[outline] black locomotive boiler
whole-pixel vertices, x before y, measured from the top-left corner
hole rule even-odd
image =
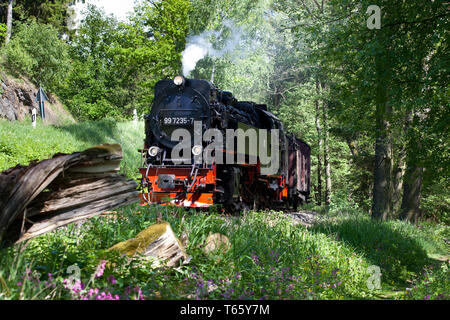
[[[155,86],[154,100],[150,114],[145,115],[145,148],[139,150],[144,158],[140,168],[142,192],[141,204],[168,204],[187,207],[208,207],[214,204],[220,204],[233,210],[239,210],[246,207],[253,208],[272,208],[280,205],[296,207],[300,203],[307,201],[310,191],[310,148],[308,144],[285,131],[281,122],[276,116],[267,111],[266,105],[236,100],[230,92],[220,90],[210,81],[186,78],[178,76],[173,79],[159,81]],[[272,171],[268,170],[268,166],[261,156],[262,149],[270,155]],[[265,140],[258,132],[267,133]],[[227,138],[231,131],[235,135],[231,138]],[[238,141],[245,134],[242,145]],[[252,130],[257,133],[247,137]],[[215,136],[207,135],[212,131]],[[217,138],[221,133],[224,138]],[[213,141],[215,148],[210,148]]]

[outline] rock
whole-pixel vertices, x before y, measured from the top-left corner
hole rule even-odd
[[[182,260],[187,263],[190,260],[185,252],[183,245],[175,235],[168,221],[155,224],[140,232],[136,237],[117,244],[110,248],[109,250],[116,250],[131,257],[137,254],[142,254],[147,257],[155,260],[154,266],[157,267],[161,265],[161,262],[166,262],[166,266],[175,266]]]
[[[17,119],[17,114],[15,109],[11,107],[8,98],[3,98],[1,99],[0,100],[0,118],[5,118],[10,121],[18,120]]]
[[[0,119],[4,118],[10,121],[21,121],[25,120],[27,115],[31,115],[32,109],[35,108],[40,116],[40,109],[38,104],[35,99],[38,88],[26,78],[16,79],[1,72],[0,73],[1,86],[0,89]],[[47,93],[49,100],[45,104],[46,122],[49,124],[58,124],[66,121],[75,122],[75,121],[71,115],[58,100],[57,97],[48,92]]]
[[[312,211],[298,211],[300,212],[290,213],[286,213],[286,215],[290,217],[293,221],[294,225],[300,224],[306,227],[310,227],[319,220],[319,216],[316,212]]]
[[[230,249],[231,245],[229,239],[224,235],[219,233],[215,233],[208,236],[205,242],[204,252],[207,254],[217,251],[225,253]]]

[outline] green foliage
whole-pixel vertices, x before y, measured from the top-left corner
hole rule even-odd
[[[2,23],[0,23],[0,39],[2,40],[2,44],[5,38],[7,33],[7,29],[6,24]]]
[[[206,31],[214,31],[219,33],[220,37],[212,37],[208,39],[215,49],[222,50],[226,48],[225,52],[219,57],[206,57],[198,62],[197,66],[190,76],[196,78],[211,79],[213,65],[215,70],[214,83],[223,89],[231,91],[239,100],[250,100],[265,104],[268,96],[265,91],[268,79],[274,71],[272,62],[267,53],[267,45],[275,40],[274,31],[268,22],[266,10],[269,6],[269,1],[219,1],[213,0],[211,1],[193,1],[190,13],[190,35],[196,35]]]
[[[73,70],[68,76],[63,89],[59,92],[73,114],[81,120],[98,120],[106,117],[123,118],[131,118],[133,109],[137,109],[139,114],[149,111],[153,95],[153,87],[156,82],[166,76],[174,76],[180,68],[180,52],[183,48],[187,30],[187,11],[190,3],[185,0],[167,0],[153,5],[148,2],[141,2],[129,24],[120,23],[94,6],[88,4],[88,12],[77,33],[71,40],[71,55],[73,62]]]
[[[70,68],[67,44],[59,39],[57,30],[50,26],[37,23],[33,21],[26,24],[19,24],[16,28],[14,35],[5,48],[6,64],[9,69],[12,73],[24,75],[31,79],[35,84],[40,85],[54,92],[60,88],[62,82]]]
[[[432,185],[427,186],[425,190],[423,198],[421,200],[421,206],[424,217],[428,218],[437,222],[441,222],[450,225],[450,191],[448,187],[448,181],[444,178],[434,180]]]
[[[446,203],[441,191],[448,189],[448,179],[441,179],[448,176],[448,142],[441,138],[447,135],[448,103],[447,87],[448,74],[440,71],[446,58],[443,53],[448,47],[448,21],[445,14],[445,6],[440,2],[409,1],[403,2],[377,1],[381,9],[381,29],[368,29],[366,23],[369,16],[365,10],[374,3],[367,1],[339,0],[326,1],[321,4],[315,1],[302,1],[300,6],[297,1],[281,0],[273,3],[276,11],[286,15],[285,28],[292,31],[298,48],[303,53],[299,60],[309,67],[294,64],[301,70],[309,69],[313,76],[325,80],[329,88],[324,97],[329,107],[331,139],[335,138],[348,144],[352,153],[350,166],[337,168],[343,173],[331,181],[347,181],[347,191],[360,207],[368,210],[371,206],[374,139],[380,133],[376,130],[376,119],[382,119],[391,124],[386,128],[393,145],[393,165],[397,166],[406,158],[417,165],[425,167],[423,195],[425,200],[422,207],[427,218],[439,215]],[[405,116],[412,110],[420,115],[406,129]],[[331,152],[331,160],[349,157],[343,148],[338,154]],[[386,113],[378,107],[383,99],[385,106],[392,106],[392,112]],[[440,199],[435,208],[428,199]],[[311,102],[307,102],[309,110],[313,110]],[[290,102],[286,109],[295,109]],[[394,204],[395,210],[401,203]],[[310,90],[311,97],[315,94]]]
[[[59,34],[61,35],[68,32],[67,25],[67,21],[70,17],[71,13],[68,9],[70,4],[76,2],[85,1],[83,0],[37,0],[14,0],[13,5],[13,22],[28,23],[31,21],[35,21],[41,24],[48,24],[57,29]],[[0,5],[3,14],[0,17],[0,22],[7,24],[6,23],[6,9],[8,5],[8,1],[3,1]]]

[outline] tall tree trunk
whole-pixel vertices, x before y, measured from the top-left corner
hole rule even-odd
[[[399,147],[398,145],[397,156],[392,172],[392,188],[393,190],[392,195],[391,208],[391,212],[399,212],[401,207],[404,177],[406,168],[406,158],[407,148],[403,146],[401,142]],[[413,115],[413,110],[406,110],[405,114],[404,125],[401,133],[403,137],[407,137],[410,132],[410,127],[412,123]],[[403,139],[398,139],[401,140],[403,143]]]
[[[391,190],[390,189],[390,143],[387,134],[384,132],[377,137],[375,147],[375,158],[374,179],[373,194],[372,217],[377,219],[386,220],[389,214],[390,205],[390,199],[389,195]],[[378,120],[381,123],[386,123],[386,121]]]
[[[317,196],[316,201],[317,205],[321,205],[322,201],[322,161],[321,157],[322,143],[322,131],[320,121],[320,115],[319,100],[320,99],[316,98],[315,103],[315,107],[316,111],[315,120],[316,127],[318,139],[317,163]],[[316,92],[318,96],[320,93],[319,81],[317,79],[316,82]]]
[[[414,137],[413,139],[409,144],[407,151],[406,172],[403,181],[403,194],[401,206],[400,219],[410,222],[416,222],[420,212],[419,208],[420,202],[422,184],[423,168],[417,165],[416,161],[413,156],[415,151],[420,149],[420,145]],[[405,126],[407,133],[414,135],[414,132],[412,127],[413,115],[414,113],[414,120],[418,120],[418,114],[411,110],[406,117],[406,124]]]
[[[423,168],[419,167],[411,160],[407,161],[407,166],[403,184],[403,193],[400,218],[406,221],[411,222],[416,222],[419,215],[420,210],[419,210],[422,182]]]
[[[392,191],[391,212],[397,212],[400,203],[402,198],[403,180],[405,169],[404,157],[402,154],[396,163],[394,167],[392,177],[393,181],[392,182]]]
[[[331,170],[330,163],[329,146],[328,142],[329,142],[328,116],[327,103],[322,98],[323,125],[323,133],[324,157],[325,179],[326,184],[325,195],[325,201],[326,205],[329,205],[331,201]],[[322,83],[322,90],[325,90],[325,85],[326,84]]]
[[[377,219],[386,220],[390,214],[391,184],[391,165],[392,147],[390,139],[390,124],[388,120],[392,111],[392,107],[388,104],[387,85],[387,81],[388,71],[383,64],[384,59],[383,55],[376,55],[377,76],[376,113],[376,132],[375,153],[374,176],[373,192],[372,217]]]
[[[13,4],[13,0],[8,0],[7,19],[7,32],[5,40],[5,43],[8,43],[11,37],[12,29],[12,14]]]

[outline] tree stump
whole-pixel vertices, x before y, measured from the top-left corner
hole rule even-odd
[[[163,222],[155,224],[140,232],[136,237],[119,243],[110,248],[109,250],[116,250],[130,257],[139,254],[143,255],[155,261],[153,267],[160,267],[164,261],[167,266],[176,266],[182,260],[187,261],[188,257],[184,249],[182,244],[176,236],[168,222]]]
[[[215,233],[208,236],[205,242],[204,253],[209,254],[215,252],[220,252],[225,253],[230,249],[231,245],[229,239],[224,235],[219,233]]]

